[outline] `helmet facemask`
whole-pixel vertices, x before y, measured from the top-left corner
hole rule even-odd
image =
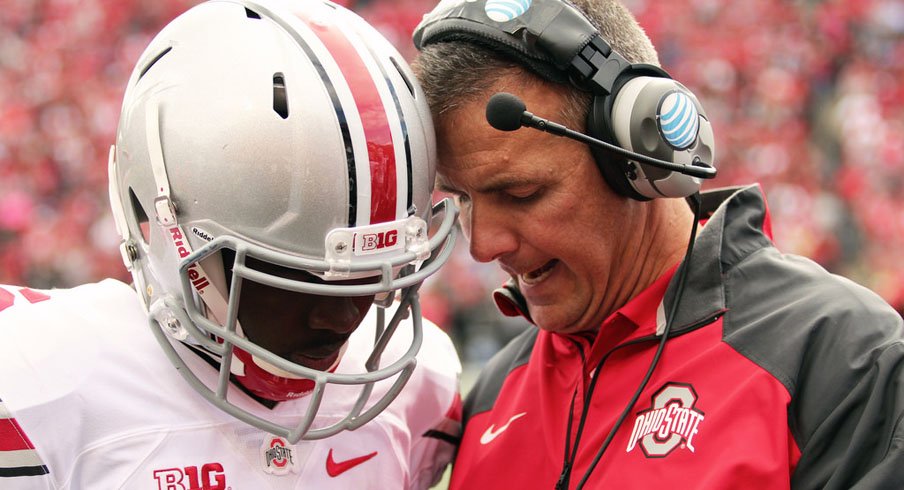
[[[435,210],[443,219],[434,237],[425,243],[434,254],[417,268],[418,252],[408,252],[397,259],[396,264],[372,260],[349,265],[345,277],[359,277],[359,284],[336,284],[323,280],[312,282],[265,273],[248,264],[261,261],[294,271],[306,271],[311,279],[318,273],[328,273],[330,265],[292,257],[282,257],[266,249],[228,237],[219,237],[186,257],[179,267],[182,286],[182,297],[164,296],[150,305],[150,321],[155,337],[189,383],[208,400],[240,419],[289,440],[325,438],[342,430],[354,430],[380,413],[401,391],[416,365],[415,357],[423,340],[421,311],[417,291],[423,279],[436,271],[450,256],[453,244],[450,238],[456,217],[448,199],[437,204]],[[344,298],[360,298],[381,295],[392,299],[398,290],[399,301],[391,317],[385,318],[389,305],[374,303],[378,317],[373,349],[365,364],[367,373],[343,374],[310,368],[284,358],[246,338],[238,321],[243,287],[250,282],[272,288],[311,295]],[[235,406],[228,399],[228,386],[231,375],[257,395],[272,400],[311,397],[306,414],[292,427],[280,426]],[[364,385],[351,412],[339,422],[320,428],[311,427],[328,384]],[[201,348],[219,361],[219,376],[217,386],[207,386],[185,361],[167,336]],[[227,249],[225,256],[234,256],[228,296],[221,301],[208,299],[221,294],[219,289],[199,274],[199,264]],[[410,317],[411,343],[401,357],[381,366],[381,357],[390,339],[405,319]],[[380,399],[368,406],[374,383],[394,377],[392,385]],[[210,305],[225,304],[224,313],[214,313]],[[379,269],[379,276],[365,275]],[[199,294],[198,285],[203,286],[203,294]]]

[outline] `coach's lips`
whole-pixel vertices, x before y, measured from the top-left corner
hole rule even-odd
[[[519,283],[529,286],[537,284],[543,281],[547,277],[548,277],[559,262],[557,259],[553,259],[542,266],[529,272],[518,275]]]

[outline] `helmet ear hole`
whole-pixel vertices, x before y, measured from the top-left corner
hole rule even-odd
[[[289,115],[288,98],[286,90],[286,85],[284,73],[278,72],[273,74],[273,109],[282,119],[286,119]]]
[[[138,226],[143,243],[147,246],[150,242],[150,228],[148,216],[141,204],[133,189],[129,187],[130,208],[135,218],[135,222]]]

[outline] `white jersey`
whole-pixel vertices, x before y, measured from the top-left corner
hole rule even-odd
[[[317,441],[300,441],[294,445],[235,419],[206,401],[181,378],[154,338],[134,290],[119,281],[109,280],[66,290],[37,291],[0,285],[0,488],[5,490],[40,489],[256,490],[261,489],[382,489],[428,488],[451,459],[461,408],[458,393],[459,360],[447,335],[425,319],[424,340],[413,375],[399,396],[376,418],[360,428]],[[229,399],[244,409],[288,423],[299,420],[308,405],[307,397],[277,404],[271,411],[234,386],[230,386]],[[373,343],[376,307],[351,338],[337,372],[360,372]],[[315,424],[339,421],[357,398],[361,386],[328,385]],[[410,344],[410,329],[398,328],[383,358],[396,359]],[[199,368],[214,378],[217,372],[198,356],[185,356]],[[377,383],[372,398],[385,392],[394,378]]]

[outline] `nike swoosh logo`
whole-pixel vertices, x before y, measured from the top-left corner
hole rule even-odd
[[[343,461],[337,462],[333,459],[333,450],[330,449],[326,463],[326,468],[327,472],[330,477],[336,477],[349,470],[369,460],[377,455],[377,451],[361,456]]]
[[[513,416],[503,425],[496,429],[495,424],[491,424],[480,438],[480,443],[484,445],[488,444],[491,442],[503,432],[507,429],[512,422],[525,415],[526,415],[526,411]]]

